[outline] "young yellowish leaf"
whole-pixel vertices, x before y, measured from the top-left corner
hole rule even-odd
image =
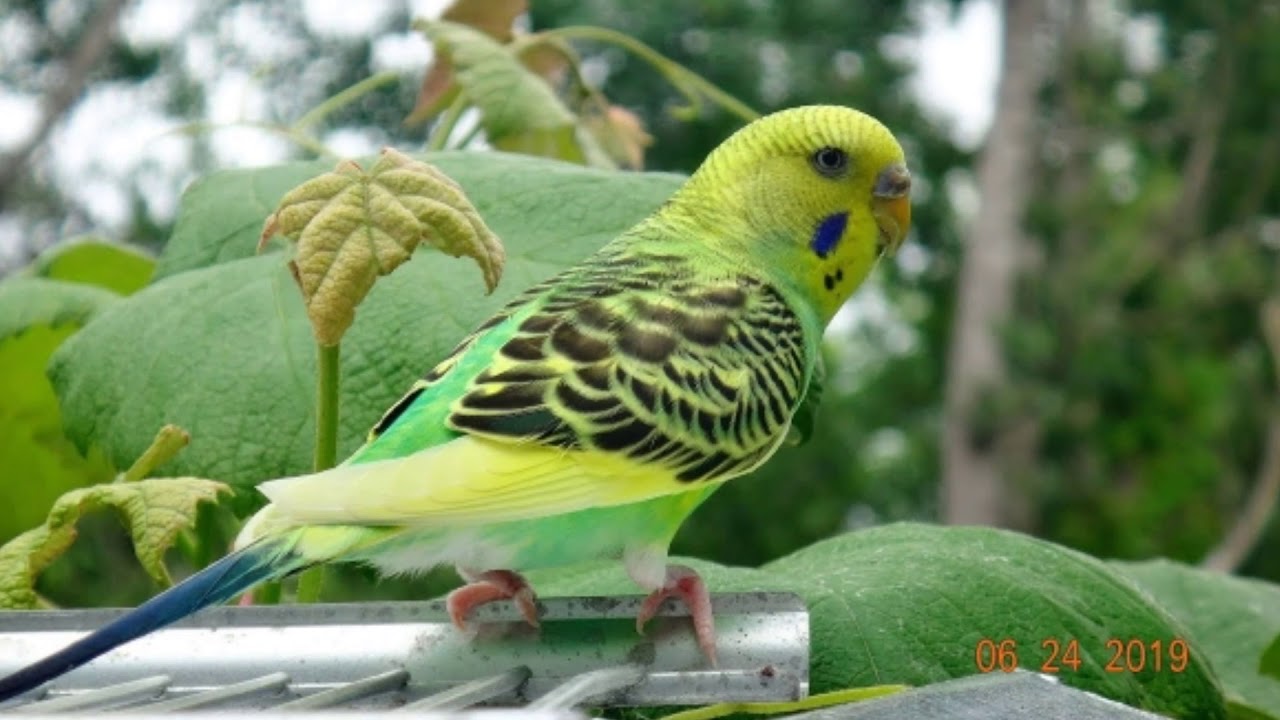
[[[465,25],[444,21],[416,21],[414,27],[425,34],[442,57],[447,57],[452,64],[457,85],[466,101],[479,108],[482,114],[482,125],[490,142],[499,149],[584,163],[585,157],[578,138],[575,117],[540,76],[526,67],[510,49],[484,33]]]
[[[71,491],[57,500],[43,525],[22,534],[0,548],[0,608],[34,608],[39,603],[33,586],[39,574],[69,547],[76,538],[76,523],[84,514],[103,507],[115,509],[130,532],[138,559],[154,580],[165,587],[172,583],[162,557],[181,530],[194,524],[198,503],[216,500],[218,494],[231,491],[225,484],[207,480],[189,477],[153,479],[132,483],[103,484]]]
[[[277,233],[298,242],[293,268],[316,339],[322,346],[335,346],[354,320],[355,310],[379,276],[386,275],[408,260],[417,246],[425,242],[450,255],[472,257],[480,267],[487,287],[491,292],[500,279],[505,260],[504,249],[457,184],[437,169],[387,148],[368,172],[352,161],[341,161],[334,171],[312,179],[285,195],[275,212],[266,220],[259,247]]]

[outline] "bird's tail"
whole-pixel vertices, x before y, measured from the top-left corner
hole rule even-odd
[[[288,537],[261,540],[230,554],[115,620],[63,649],[0,680],[0,701],[17,696],[90,661],[114,648],[181,619],[203,608],[224,602],[259,582],[281,577],[313,563],[294,550],[294,544]]]

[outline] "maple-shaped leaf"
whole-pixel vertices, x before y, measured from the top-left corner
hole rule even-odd
[[[498,238],[491,232],[458,185],[439,170],[388,147],[367,172],[350,159],[339,163],[334,171],[315,177],[286,194],[265,224],[261,237],[262,244],[277,233],[297,242],[296,256],[291,266],[300,288],[317,342],[325,346],[337,345],[354,320],[355,310],[377,280],[406,262],[419,245],[426,243],[450,255],[472,257],[480,267],[487,287],[491,292],[500,279],[506,256]]]
[[[33,587],[40,573],[69,548],[77,536],[76,524],[83,515],[103,507],[114,508],[131,535],[137,557],[148,574],[161,586],[168,587],[172,582],[163,560],[164,554],[173,544],[179,532],[195,524],[197,506],[203,502],[215,502],[219,493],[230,493],[230,488],[222,483],[198,478],[185,477],[151,479],[130,483],[100,484],[67,492],[56,501],[44,524],[18,536],[0,548],[0,608],[35,608],[39,602]]]

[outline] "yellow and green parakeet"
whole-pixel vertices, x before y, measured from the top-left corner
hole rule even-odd
[[[684,519],[724,482],[757,468],[779,448],[813,378],[823,329],[881,256],[898,245],[908,230],[910,178],[899,143],[879,121],[852,109],[817,105],[779,112],[747,125],[717,148],[666,205],[588,258],[522,294],[474,331],[388,411],[351,458],[332,470],[266,482],[258,487],[271,502],[245,525],[233,553],[69,647],[0,681],[0,700],[31,689],[120,645],[251,587],[322,562],[366,562],[387,573],[404,573],[452,563],[469,583],[448,596],[449,613],[460,627],[475,605],[512,598],[530,623],[538,623],[533,592],[518,572],[603,558],[619,558],[637,585],[650,592],[636,623],[641,628],[666,597],[678,597],[688,605],[700,647],[714,664],[714,633],[708,589],[690,568],[666,564],[669,544]]]

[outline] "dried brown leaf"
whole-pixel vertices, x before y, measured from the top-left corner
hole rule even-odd
[[[474,28],[505,44],[513,38],[512,27],[516,18],[527,10],[527,0],[457,0],[442,14],[441,19]],[[437,49],[437,53],[426,73],[413,109],[404,121],[408,125],[417,125],[437,113],[453,84],[453,67],[448,57]]]
[[[625,108],[611,104],[604,113],[587,116],[583,120],[583,125],[592,135],[609,157],[621,166],[635,170],[643,169],[645,149],[652,144],[653,138],[646,131],[639,117]]]

